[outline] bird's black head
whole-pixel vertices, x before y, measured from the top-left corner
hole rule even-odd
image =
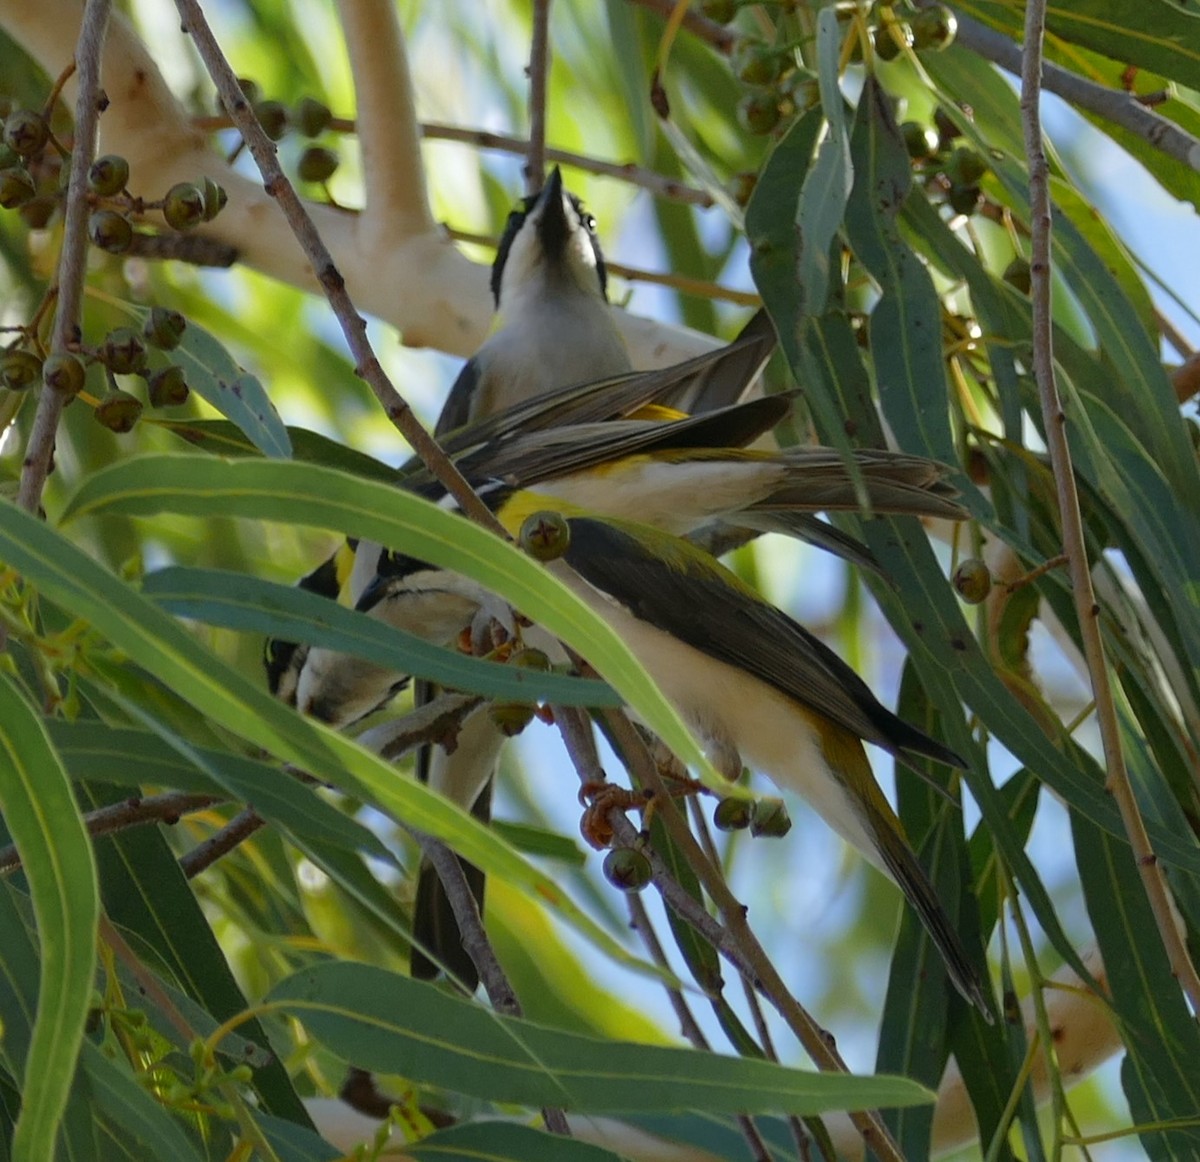
[[[588,242],[595,260],[595,268],[601,292],[606,298],[606,270],[593,216],[586,210],[578,197],[563,189],[560,168],[555,166],[540,192],[522,199],[518,207],[509,214],[493,264],[490,284],[495,304],[499,307],[504,269],[515,241],[525,227],[534,231],[540,251],[552,262],[560,262],[567,254],[573,237],[581,232]]]

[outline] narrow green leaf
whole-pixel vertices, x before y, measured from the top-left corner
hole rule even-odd
[[[291,446],[293,459],[340,469],[367,478],[394,484],[403,479],[404,473],[360,451],[308,429],[288,425],[286,430]],[[259,457],[262,452],[242,431],[238,426],[227,420],[196,418],[178,420],[155,417],[141,422],[163,427],[199,450],[222,456]]]
[[[151,950],[169,979],[216,1024],[244,1011],[247,1003],[193,891],[160,830],[137,827],[110,837],[96,848],[103,908],[114,924],[135,935]],[[266,1032],[257,1019],[239,1025],[240,1036],[257,1047],[257,1053],[242,1058],[254,1067],[253,1085],[267,1110],[303,1123],[308,1119],[279,1056],[274,1052]],[[99,783],[77,784],[77,793],[88,810],[114,801],[118,792]],[[197,1023],[197,1032],[203,1035],[206,1026]]]
[[[889,108],[890,99],[873,75],[868,75],[857,109],[849,146],[856,179],[846,209],[846,233],[853,251],[879,285],[880,297],[870,315],[869,337],[880,401],[899,446],[952,464],[955,454],[947,403],[948,393],[941,339],[941,305],[928,269],[905,243],[897,227],[897,217],[911,187],[911,160]]]
[[[345,1155],[311,1130],[281,1118],[269,1115],[257,1114],[255,1120],[278,1157],[279,1162],[343,1162]]]
[[[365,1068],[398,1073],[411,1079],[489,1100],[594,1112],[700,1109],[723,1111],[813,1114],[835,1109],[855,1109],[917,1104],[932,1100],[929,1091],[906,1079],[807,1073],[764,1061],[726,1057],[694,1051],[600,1040],[497,1015],[435,987],[365,965],[329,962],[300,971],[277,985],[265,999],[301,1020],[316,1039]]]
[[[28,897],[19,891],[9,879],[0,880],[0,931],[5,935],[0,944],[0,1025],[4,1035],[0,1039],[0,1066],[12,1079],[20,1078],[27,1058],[36,1010],[40,960],[34,941],[32,910]]]
[[[520,609],[535,612],[539,624],[580,651],[678,756],[718,787],[725,784],[676,712],[658,691],[619,637],[545,568],[476,525],[417,496],[313,465],[257,461],[219,462],[208,458],[147,456],[111,466],[86,480],[69,503],[63,519],[107,511],[141,516],[167,511],[183,514],[239,516],[322,527],[401,548],[409,555],[471,578]]]
[[[366,799],[394,818],[444,840],[477,866],[516,885],[553,907],[611,955],[642,970],[649,970],[577,908],[556,880],[537,871],[465,811],[411,779],[397,778],[395,768],[342,736],[288,708],[216,658],[166,614],[95,563],[57,533],[13,505],[0,505],[0,558],[23,574],[53,601],[104,630],[108,639],[212,720],[239,737],[325,781]],[[294,487],[302,476],[309,488],[300,487],[304,506],[314,509],[322,484],[346,484],[395,497],[401,493],[310,466],[264,461],[220,462],[205,458],[154,458],[160,468],[176,463],[186,478],[207,466],[253,501],[254,490],[246,490],[239,469],[289,473]],[[452,529],[466,542],[468,531],[494,549],[506,549],[526,568],[537,568],[531,561],[461,520]],[[698,749],[676,716],[674,732],[688,738],[693,752]],[[270,512],[277,511],[268,489],[264,506]],[[162,491],[151,491],[151,504],[162,503]],[[562,589],[568,601],[560,610],[579,603]],[[103,477],[114,478],[103,472],[89,480],[93,485]],[[621,645],[630,667],[637,664]],[[565,615],[556,619],[559,624],[569,624]],[[216,505],[233,503],[228,496]]]
[[[1188,1012],[1179,984],[1174,978],[1146,898],[1145,889],[1128,846],[1101,832],[1071,812],[1075,849],[1088,912],[1108,975],[1113,1005],[1128,1053],[1121,1076],[1135,1122],[1149,1124],[1194,1118],[1200,1106],[1200,1079],[1194,1065],[1200,1058],[1200,1031]],[[1152,1158],[1195,1158],[1200,1150],[1200,1125],[1165,1132],[1150,1129],[1142,1135],[1143,1144]]]
[[[315,788],[292,779],[280,780],[280,772],[270,765],[238,755],[204,748],[190,748],[201,765],[188,761],[184,754],[154,733],[133,728],[112,727],[93,720],[76,721],[54,720],[47,723],[51,737],[73,779],[105,782],[126,787],[160,787],[233,798],[236,802],[250,804],[266,819],[296,833],[312,839],[370,853],[374,857],[391,863],[392,855],[376,835],[320,797]]]
[[[821,7],[817,20],[816,48],[821,104],[827,126],[827,133],[818,148],[815,162],[807,172],[800,188],[795,220],[799,258],[795,276],[798,280],[800,310],[797,318],[805,314],[821,314],[826,308],[830,291],[831,245],[840,226],[854,177],[847,135],[845,104],[840,87],[839,61],[842,31],[834,5]]]
[[[1047,11],[1047,29],[1054,37],[1086,47],[1127,65],[1136,65],[1171,77],[1193,89],[1200,89],[1200,15],[1168,0],[1057,0]],[[1020,40],[1022,31],[1021,8],[1004,0],[967,0],[958,7]]]
[[[406,1147],[406,1153],[415,1159],[433,1162],[621,1162],[621,1157],[604,1148],[581,1141],[559,1137],[523,1125],[494,1121],[462,1124],[436,1133]]]
[[[543,673],[473,657],[437,645],[306,590],[232,572],[171,567],[145,575],[141,592],[172,614],[210,624],[338,650],[416,678],[426,679],[444,686],[517,701],[544,701],[568,706],[611,707],[622,705],[619,696],[603,682],[563,674]]]
[[[41,956],[37,1011],[23,1073],[23,1103],[13,1139],[14,1162],[42,1162],[53,1155],[58,1127],[66,1107],[94,984],[96,927],[99,919],[98,887],[89,839],[71,794],[68,777],[40,719],[7,674],[0,674],[0,809],[22,861],[33,904]]]

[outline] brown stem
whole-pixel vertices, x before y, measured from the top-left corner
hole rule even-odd
[[[708,209],[715,203],[707,192],[632,163],[609,162],[548,146],[544,150],[545,161],[563,164],[582,171],[614,178],[641,187],[664,199]],[[485,149],[517,154],[528,154],[530,142],[519,137],[481,130],[434,123],[423,123],[422,132],[425,139],[457,142]]]
[[[639,785],[654,792],[659,817],[716,906],[746,965],[757,990],[774,1006],[820,1070],[834,1072],[849,1072],[832,1038],[791,994],[747,922],[747,908],[733,895],[719,869],[708,860],[677,807],[650,754],[629,720],[620,712],[605,712],[604,717],[614,743]],[[903,1162],[903,1155],[877,1111],[856,1111],[849,1116],[867,1145],[882,1162]]]
[[[550,57],[548,30],[551,0],[534,0],[530,59],[527,71],[530,85],[529,108],[530,132],[524,171],[526,194],[535,195],[543,186],[545,175],[547,91]]]
[[[723,54],[729,54],[738,36],[731,27],[718,23],[689,8],[683,18],[682,26]],[[676,6],[676,0],[629,0],[632,4],[656,12],[665,18],[669,17]]]
[[[218,860],[233,850],[264,825],[266,821],[248,806],[240,812],[222,828],[180,858],[179,864],[188,880],[196,877]]]
[[[58,300],[51,341],[52,354],[64,354],[78,338],[87,250],[87,174],[94,157],[99,114],[108,103],[99,86],[100,54],[110,9],[110,0],[87,0],[75,53],[78,87],[75,111],[75,134],[64,216],[63,240],[57,273]],[[50,469],[57,429],[63,410],[70,397],[43,384],[24,457],[18,496],[19,505],[32,514],[39,510],[42,492]]]
[[[223,801],[219,796],[181,792],[168,792],[162,794],[144,797],[133,797],[84,814],[84,823],[89,835],[94,838],[131,828],[157,822],[174,824],[181,816],[206,809]],[[20,867],[20,858],[15,848],[10,846],[0,849],[0,875]]]
[[[1099,612],[1088,563],[1073,467],[1066,430],[1067,421],[1054,371],[1051,287],[1051,207],[1048,164],[1042,139],[1040,104],[1046,0],[1026,0],[1020,107],[1029,172],[1031,239],[1031,286],[1033,363],[1054,479],[1077,617],[1094,698],[1106,769],[1106,789],[1115,799],[1173,973],[1191,1002],[1193,1012],[1200,1013],[1200,981],[1173,916],[1173,907],[1163,872],[1153,851],[1132,790],[1122,750],[1120,732],[1099,625]]]
[[[184,30],[191,36],[226,109],[247,144],[261,174],[266,192],[277,201],[305,254],[339,322],[356,363],[356,373],[367,382],[387,415],[431,473],[446,487],[464,513],[498,535],[506,536],[500,525],[389,381],[368,340],[365,322],[349,298],[343,279],[304,205],[279,165],[276,147],[263,130],[239,86],[235,74],[221,50],[197,0],[175,0]]]

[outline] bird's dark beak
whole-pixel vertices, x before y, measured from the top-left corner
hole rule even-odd
[[[544,251],[549,257],[557,258],[564,252],[571,230],[564,208],[561,171],[555,165],[538,197],[534,212],[537,216],[536,229]]]

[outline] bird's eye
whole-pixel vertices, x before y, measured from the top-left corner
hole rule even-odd
[[[582,216],[582,221],[585,228],[590,232],[594,232],[596,223],[593,215],[586,212]]]

